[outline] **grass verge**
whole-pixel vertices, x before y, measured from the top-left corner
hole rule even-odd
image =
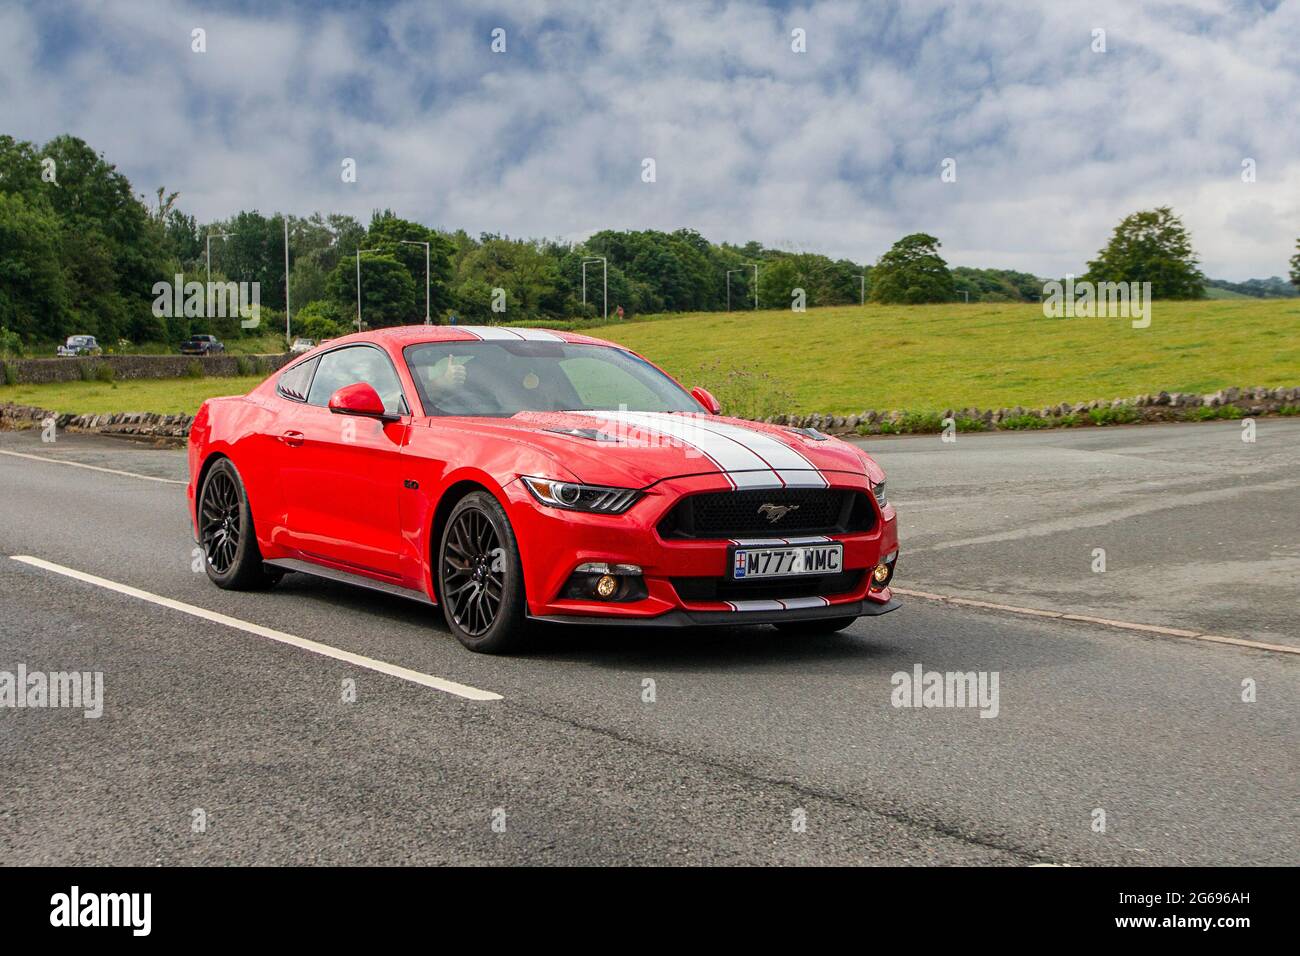
[[[194,414],[204,399],[221,395],[244,394],[261,382],[265,376],[131,380],[114,382],[80,381],[40,384],[0,386],[0,402],[35,406],[63,413],[80,414],[103,414],[123,412],[150,412],[162,414]]]
[[[1230,386],[1294,386],[1300,364],[1300,299],[1234,300],[1153,303],[1150,328],[1133,329],[1128,319],[1046,319],[1038,305],[1009,304],[837,307],[794,313],[787,311],[707,313],[603,327],[591,333],[630,346],[688,384],[709,387],[727,370],[744,370],[790,396],[792,405],[781,412],[855,414],[864,410],[1029,407],[1132,396],[1161,390],[1206,393]]]

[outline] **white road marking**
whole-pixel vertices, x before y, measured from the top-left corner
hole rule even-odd
[[[1248,640],[1182,629],[1108,619],[1084,615],[1030,608],[1000,603],[982,601],[928,592],[891,587],[892,593],[960,606],[974,607],[1016,614],[1095,624],[1120,629],[1152,634],[1160,636],[1237,646],[1279,653],[1300,655],[1300,647]]]
[[[503,699],[501,695],[462,684],[354,653],[172,599],[27,555],[12,555],[11,559],[174,610],[326,657],[470,700],[491,701]]]
[[[187,485],[186,481],[165,478],[146,475],[72,461],[5,450],[0,450],[0,454],[8,456],[58,464],[122,476],[164,483]]]

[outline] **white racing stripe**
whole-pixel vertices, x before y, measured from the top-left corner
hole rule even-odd
[[[457,326],[458,329],[472,335],[481,340],[504,340],[519,341],[521,337],[506,329],[495,327],[485,327]]]
[[[831,542],[831,538],[819,535],[787,538],[732,539],[730,543],[742,547],[783,546],[788,545],[804,545]]]
[[[774,600],[743,600],[741,601],[725,601],[733,611],[777,611],[786,609],[780,601]]]
[[[797,452],[769,436],[743,428],[664,413],[591,411],[582,414],[674,438],[698,450],[716,464],[736,488],[827,487],[829,483],[809,461]]]
[[[752,600],[730,601],[724,602],[734,611],[742,612],[755,611],[765,611],[797,609],[828,606],[830,602],[826,597],[802,597],[774,600]]]
[[[706,418],[698,418],[694,420],[698,428],[730,439],[742,445],[761,458],[779,477],[784,485],[791,487],[805,487],[824,488],[829,486],[829,482],[803,454],[772,436],[756,430],[736,426]]]
[[[488,326],[457,326],[458,329],[473,335],[482,340],[492,340],[565,342],[562,338],[547,330],[526,328],[511,328]]]
[[[503,699],[501,695],[469,686],[347,651],[215,612],[27,555],[12,555],[12,560],[59,574],[199,618],[329,658],[474,701],[493,701]]]
[[[787,609],[820,607],[830,605],[828,598],[817,596],[811,597],[805,597],[781,599],[781,603],[783,603]]]
[[[559,336],[547,330],[522,327],[510,330],[515,332],[525,340],[532,341],[565,342],[565,340]]]
[[[679,441],[698,452],[726,477],[732,487],[771,487],[780,485],[768,469],[766,478],[761,472],[742,476],[731,472],[767,468],[760,459],[732,443],[691,429],[687,422],[647,420],[635,413],[600,411],[585,411],[581,413],[602,421],[614,422],[622,430],[632,428]]]
[[[0,455],[6,455],[14,457],[74,467],[121,476],[164,483],[186,485],[187,481],[151,476],[77,462],[5,450],[0,450]]]

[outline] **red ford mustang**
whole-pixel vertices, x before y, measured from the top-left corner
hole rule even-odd
[[[810,429],[787,428],[720,417],[716,400],[702,388],[689,393],[663,371],[624,347],[579,335],[517,328],[415,326],[348,335],[305,354],[244,396],[210,399],[199,410],[189,438],[189,500],[208,575],[221,588],[269,587],[287,572],[304,572],[441,605],[451,632],[470,650],[499,653],[515,645],[533,621],[670,626],[769,623],[783,629],[831,631],[898,606],[889,589],[898,551],[895,510],[886,502],[884,472],[858,448]]]

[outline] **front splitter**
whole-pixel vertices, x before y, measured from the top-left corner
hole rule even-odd
[[[729,626],[759,624],[771,624],[846,617],[877,616],[891,612],[902,606],[896,597],[883,604],[871,601],[862,601],[816,607],[769,611],[699,611],[675,610],[653,617],[636,619],[587,615],[558,615],[530,616],[530,620],[570,625],[628,627],[675,628],[698,626]]]

